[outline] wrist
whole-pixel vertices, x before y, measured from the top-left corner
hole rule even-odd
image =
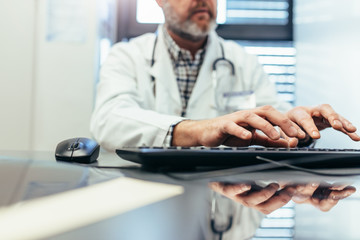
[[[181,146],[186,147],[195,146],[199,146],[201,145],[199,140],[199,133],[201,133],[201,129],[199,132],[199,126],[198,121],[190,120],[184,120],[179,123],[174,127],[173,132],[172,141],[171,145],[174,146]]]

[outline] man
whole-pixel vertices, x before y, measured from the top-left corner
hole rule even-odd
[[[214,33],[216,14],[216,1],[172,0],[162,1],[157,3],[163,8],[166,20],[165,28],[159,28],[158,35],[148,34],[128,43],[121,43],[114,48],[102,69],[95,111],[92,120],[92,132],[103,147],[112,150],[122,146],[151,145],[163,145],[171,125],[176,123],[171,140],[172,145],[187,146],[203,145],[208,146],[227,145],[240,146],[252,144],[288,146],[297,146],[297,140],[306,138],[305,131],[308,137],[315,139],[320,137],[319,130],[330,127],[343,132],[354,140],[359,141],[359,136],[355,133],[356,129],[351,123],[338,114],[328,105],[313,107],[297,107],[282,115],[278,110],[284,112],[290,109],[288,105],[277,101],[273,85],[267,80],[266,76],[254,57],[247,55],[242,48],[231,42],[225,42]],[[257,108],[237,112],[218,117],[222,112],[214,108],[214,94],[211,75],[213,62],[221,56],[221,46],[225,49],[225,56],[234,63],[239,76],[233,87],[233,91],[255,91]],[[179,69],[179,60],[182,64],[192,60],[198,65],[191,65],[189,73],[182,74],[185,68]],[[277,125],[290,139],[280,139],[280,135],[272,125]],[[254,129],[261,130],[266,136],[258,134]],[[183,120],[185,119],[208,119],[199,121]],[[174,50],[174,54],[168,52]]]
[[[101,80],[98,87],[96,105],[91,123],[91,129],[94,136],[105,149],[112,150],[125,146],[161,146],[165,145],[182,146],[217,146],[221,145],[238,146],[259,145],[285,147],[296,147],[298,143],[307,144],[320,137],[319,131],[330,127],[342,132],[355,141],[360,140],[355,127],[326,104],[314,107],[296,107],[291,110],[290,105],[277,101],[274,85],[267,80],[266,75],[254,56],[247,55],[242,47],[233,42],[221,39],[214,31],[216,26],[217,4],[216,0],[155,0],[163,10],[165,17],[165,24],[159,27],[157,34],[145,34],[129,42],[115,45],[101,70]],[[310,193],[315,191],[314,185],[296,187],[292,186],[282,187],[275,183],[256,191],[257,195],[266,198],[255,197],[256,201],[250,203],[244,194],[250,190],[251,186],[244,184],[233,185],[214,183],[211,188],[243,204],[267,213],[283,205],[291,199],[295,191]],[[344,186],[336,189],[336,196],[342,195],[346,196],[355,191]],[[246,110],[236,106],[241,101],[247,102]],[[334,206],[335,202],[325,203],[324,211]],[[214,64],[218,58],[227,58],[218,65]],[[278,126],[279,131],[273,126]]]

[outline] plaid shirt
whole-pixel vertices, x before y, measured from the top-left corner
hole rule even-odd
[[[189,100],[201,67],[203,62],[205,53],[205,49],[203,48],[197,51],[194,61],[190,52],[190,51],[180,48],[171,37],[168,33],[165,27],[163,27],[164,36],[166,45],[168,49],[172,62],[182,102],[182,111],[181,115],[183,118],[186,114],[186,110],[187,106]]]
[[[180,93],[182,104],[182,111],[181,115],[183,118],[186,114],[186,108],[199,73],[204,59],[205,52],[205,48],[198,50],[193,61],[190,51],[180,48],[171,37],[167,31],[165,27],[163,28],[165,43],[168,49],[172,62],[178,86]],[[174,128],[178,123],[178,122],[172,125],[169,129],[167,136],[164,143],[165,146],[171,146],[172,140],[172,136]]]

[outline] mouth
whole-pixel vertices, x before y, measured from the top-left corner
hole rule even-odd
[[[202,8],[197,8],[192,11],[192,15],[202,15],[206,14],[211,17],[212,17],[211,11],[208,8],[204,7],[200,7]]]

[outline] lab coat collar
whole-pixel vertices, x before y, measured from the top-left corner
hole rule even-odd
[[[215,31],[214,31],[209,34],[206,50],[205,57],[201,68],[195,85],[192,93],[188,103],[188,107],[195,107],[195,106],[201,98],[202,94],[210,88],[212,88],[212,66],[216,59],[220,57],[221,55],[220,42],[220,38]]]
[[[154,50],[154,42],[151,43],[150,51],[146,55],[148,59],[146,60],[150,63],[152,59],[152,54],[155,49],[155,54],[154,59],[155,61],[153,66],[149,68],[149,74],[155,78],[156,86],[156,93],[155,93],[157,101],[160,96],[164,94],[162,91],[165,89],[169,94],[177,106],[181,107],[182,103],[181,102],[180,92],[179,92],[175,74],[173,68],[168,50],[164,41],[164,35],[162,29],[162,25],[159,25],[157,32],[157,43]],[[164,104],[164,102],[156,101],[159,104]]]

